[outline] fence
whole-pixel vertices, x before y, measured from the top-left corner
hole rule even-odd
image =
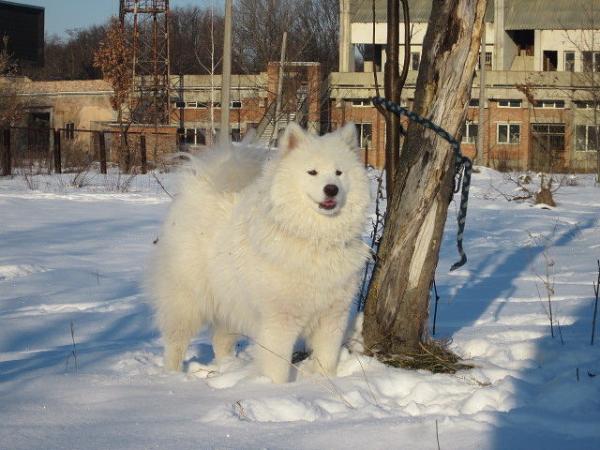
[[[109,165],[118,166],[122,172],[138,171],[144,173],[151,167],[159,164],[163,155],[177,150],[180,140],[176,134],[132,131],[123,133],[113,130],[81,130],[70,126],[61,129],[22,127],[12,127],[8,129],[0,130],[0,176],[11,176],[15,170],[25,170],[31,173],[49,173],[76,172],[87,169],[92,165],[97,164],[101,173],[106,174]]]

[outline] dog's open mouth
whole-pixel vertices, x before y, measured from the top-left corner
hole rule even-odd
[[[331,210],[335,208],[337,206],[337,202],[336,200],[332,198],[329,198],[323,201],[324,202],[319,203],[319,208],[327,210]]]

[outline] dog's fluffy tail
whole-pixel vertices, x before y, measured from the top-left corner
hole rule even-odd
[[[182,183],[193,181],[205,184],[215,192],[224,193],[231,193],[238,192],[251,183],[260,175],[265,162],[268,158],[268,149],[250,144],[249,139],[245,139],[240,144],[220,144],[207,150],[203,154],[196,156],[188,154],[179,154],[189,161],[183,166],[187,169],[182,179]]]

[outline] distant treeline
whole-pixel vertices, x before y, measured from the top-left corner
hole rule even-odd
[[[324,74],[336,69],[338,60],[339,0],[236,0],[234,4],[232,65],[234,73],[255,73],[266,70],[267,61],[279,61],[283,31],[288,31],[287,59],[293,61],[316,61],[322,63]],[[170,17],[170,57],[172,74],[209,74],[215,66],[215,73],[220,73],[223,39],[224,13],[219,9],[212,10],[207,7],[187,6],[172,9]],[[36,80],[100,79],[102,75],[93,64],[94,53],[105,36],[109,20],[105,24],[67,31],[66,39],[51,35],[45,39],[45,67],[24,69],[22,73]]]

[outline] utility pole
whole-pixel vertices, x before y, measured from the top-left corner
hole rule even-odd
[[[230,101],[231,73],[232,24],[232,0],[226,0],[225,9],[224,39],[223,62],[221,94],[221,118],[220,143],[226,143],[230,142],[229,123]]]
[[[287,35],[287,31],[283,33],[281,52],[278,78],[278,82],[276,103],[276,107],[274,119],[274,136],[271,137],[271,141],[275,141],[278,137],[278,124],[281,113],[282,103],[283,77],[284,79],[284,68],[286,51]]]
[[[478,137],[476,157],[477,160],[487,166],[489,162],[489,150],[484,148],[485,142],[485,129],[487,128],[485,125],[485,105],[486,97],[485,93],[486,87],[486,67],[485,63],[486,45],[486,29],[485,18],[482,25],[481,39],[479,83],[479,107],[478,130]]]

